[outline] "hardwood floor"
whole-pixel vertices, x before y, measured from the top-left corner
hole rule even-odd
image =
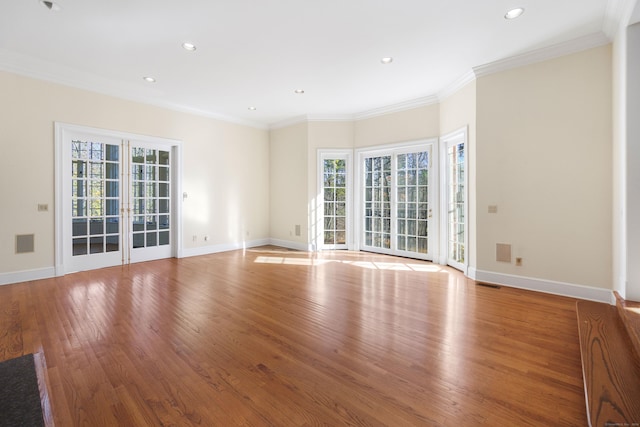
[[[507,288],[496,289],[477,285],[455,270],[426,262],[362,253],[338,252],[311,254],[266,247],[191,258],[164,260],[68,275],[60,278],[0,286],[0,361],[35,352],[47,424],[61,426],[151,425],[402,426],[514,426],[587,425],[574,299]]]

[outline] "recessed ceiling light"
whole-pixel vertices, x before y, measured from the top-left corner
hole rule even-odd
[[[524,8],[520,7],[509,10],[504,16],[504,18],[508,20],[514,19],[520,16],[524,13]]]
[[[142,78],[147,82],[151,83],[155,83],[156,81],[156,79],[152,77],[146,76]]]
[[[391,57],[384,57],[381,59],[381,63],[385,64],[389,64],[393,62],[393,58]]]
[[[254,106],[250,106],[247,108],[251,111],[254,111],[258,109]]]
[[[294,92],[297,94],[303,94],[306,92],[302,89],[296,89]]]
[[[182,45],[183,48],[188,51],[194,51],[196,50],[196,46],[192,43],[188,42],[184,42]]]
[[[61,10],[61,8],[58,4],[53,2],[54,1],[42,0],[39,2],[45,7],[51,11],[57,12]]]

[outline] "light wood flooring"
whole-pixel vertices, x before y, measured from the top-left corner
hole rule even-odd
[[[455,270],[421,261],[363,253],[334,251],[315,254],[266,247],[183,259],[170,259],[67,275],[60,278],[0,286],[0,361],[35,352],[47,425],[68,426],[143,426],[148,425],[273,426],[583,426],[587,424],[574,299],[502,287],[498,289],[478,285]]]

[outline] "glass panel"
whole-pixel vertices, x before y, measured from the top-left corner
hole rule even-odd
[[[157,178],[157,169],[159,169],[155,166],[147,166],[145,176],[147,181],[155,181]]]
[[[145,177],[145,167],[143,166],[137,165],[133,165],[131,169],[132,169],[132,176],[133,180],[138,181],[143,181]]]
[[[133,240],[132,244],[133,248],[143,248],[144,246],[144,233],[137,233],[133,234]]]
[[[92,254],[99,253],[103,253],[104,251],[104,238],[105,237],[102,236],[98,237],[91,237],[90,240],[90,253]]]
[[[147,233],[146,235],[147,239],[146,246],[148,247],[152,247],[157,246],[157,233],[153,232],[154,233]]]
[[[146,219],[146,229],[149,230],[157,230],[158,227],[157,218],[156,216],[147,216]]]
[[[161,197],[169,197],[169,184],[167,183],[159,183],[158,186],[158,196]]]
[[[331,245],[335,244],[335,232],[333,231],[325,231],[324,234],[324,244]]]
[[[346,232],[344,231],[337,231],[335,237],[335,243],[338,244],[346,244]]]
[[[89,216],[94,217],[102,217],[104,214],[104,203],[102,199],[93,199],[90,201],[89,212]]]
[[[105,178],[104,173],[105,168],[103,163],[98,163],[90,162],[89,165],[89,177],[92,179],[103,179]]]
[[[119,146],[117,145],[105,144],[105,160],[117,162],[119,161]]]
[[[85,219],[75,219],[75,217],[72,221],[72,235],[75,236],[86,236],[87,234],[88,227],[87,226],[87,220]]]
[[[133,197],[139,198],[144,197],[144,190],[145,186],[144,182],[133,182],[132,187]]]
[[[147,182],[146,187],[146,197],[153,197],[151,198],[157,197],[157,193],[156,188],[157,190],[156,183],[154,182]]]
[[[87,244],[88,240],[87,238],[74,238],[72,241],[72,246],[73,256],[82,255],[86,255],[88,252]]]
[[[170,209],[169,204],[169,200],[165,199],[161,199],[160,201],[159,199],[159,208],[158,213],[169,213]]]
[[[146,199],[145,205],[146,209],[147,210],[143,213],[150,213],[148,214],[157,213],[157,209],[156,200],[154,199]]]
[[[84,161],[79,160],[75,160],[73,161],[72,162],[72,177],[75,178],[85,178],[87,173],[87,163]]]
[[[86,196],[86,181],[84,180],[73,179],[72,182],[72,197],[82,197]]]
[[[146,152],[146,163],[149,164],[156,164],[157,162],[157,154],[156,150],[151,149],[147,149]]]
[[[162,165],[169,165],[170,159],[170,155],[168,151],[164,151],[160,150],[158,151],[159,155],[159,164]]]
[[[115,216],[119,215],[119,199],[107,199],[106,202],[106,215],[111,216]]]
[[[144,163],[144,149],[142,148],[132,148],[132,163]]]
[[[119,218],[109,218],[106,223],[106,233],[109,234],[115,234],[119,233]]]
[[[75,217],[82,217],[87,216],[87,203],[86,199],[72,199],[72,216]]]
[[[160,181],[168,181],[170,180],[169,173],[169,168],[167,167],[159,167],[158,174],[159,172],[158,179]]]
[[[119,197],[119,182],[117,181],[106,181],[105,184],[105,196],[108,197]]]
[[[159,244],[160,246],[164,245],[168,245],[170,242],[170,232],[168,231],[161,231],[159,234]]]
[[[106,172],[105,177],[108,179],[118,179],[119,167],[120,166],[116,163],[106,163],[105,166],[105,170]]]
[[[104,234],[104,222],[100,219],[91,219],[89,225],[90,223],[90,233],[91,235]]]
[[[144,216],[135,216],[133,220],[133,231],[135,232],[140,231],[144,231]]]
[[[159,228],[162,229],[168,229],[170,224],[168,215],[160,215],[159,218]]]
[[[105,238],[106,244],[106,252],[111,252],[118,251],[119,249],[119,236],[108,236]]]

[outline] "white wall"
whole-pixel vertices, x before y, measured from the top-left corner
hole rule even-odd
[[[476,214],[476,104],[476,82],[475,80],[440,102],[440,134],[444,135],[466,127],[467,131],[467,143],[466,152],[468,164],[468,214],[467,223],[468,243],[469,247],[466,251],[469,267],[473,269],[477,268],[476,232],[477,226],[475,220]]]
[[[3,154],[0,158],[0,273],[39,270],[54,267],[54,121],[112,130],[182,140],[184,161],[183,188],[189,195],[183,206],[184,249],[192,249],[211,245],[234,246],[245,240],[267,239],[269,235],[269,178],[269,144],[267,131],[141,104],[51,83],[0,72],[0,145]],[[35,253],[15,255],[15,235],[35,233]],[[49,212],[37,212],[37,204],[49,204]],[[203,236],[208,235],[211,239],[205,243]],[[198,236],[197,242],[192,241],[193,234]]]
[[[303,249],[308,249],[308,199],[307,195],[308,163],[308,125],[306,122],[270,131],[270,177],[269,181],[271,198],[270,199],[270,235],[275,243],[288,247]],[[296,235],[296,225],[300,225],[300,235]]]
[[[481,77],[477,81],[477,155],[476,159],[477,199],[477,266],[479,270],[593,287],[611,289],[612,201],[611,46],[607,45],[571,55]],[[523,267],[517,267],[512,263],[496,262],[496,243],[512,244],[513,257],[523,257]],[[498,205],[498,214],[488,214],[488,205]]]
[[[356,121],[354,129],[354,147],[359,148],[401,142],[412,141],[440,136],[439,121],[440,108],[438,103],[430,105]]]

